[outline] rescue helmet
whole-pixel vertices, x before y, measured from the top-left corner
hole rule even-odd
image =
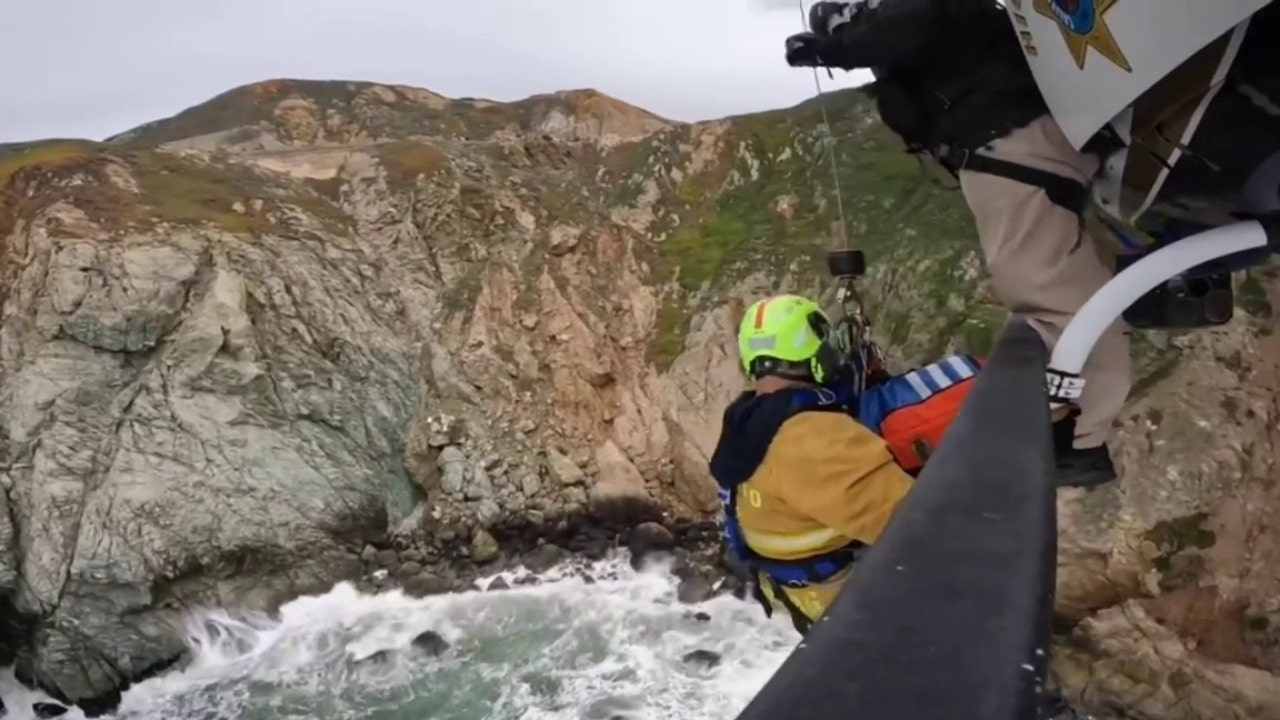
[[[738,332],[738,346],[741,366],[745,373],[755,379],[770,375],[799,379],[810,379],[819,384],[830,377],[835,370],[832,366],[834,349],[825,342],[830,334],[830,322],[816,302],[798,295],[784,294],[761,299],[747,308],[741,320]]]

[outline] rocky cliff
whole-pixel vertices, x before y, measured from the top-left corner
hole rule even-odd
[[[705,468],[723,406],[740,388],[731,335],[743,303],[771,289],[821,293],[836,216],[817,104],[696,124],[673,123],[590,90],[558,93],[509,104],[443,97],[421,89],[363,83],[272,81],[236,89],[195,108],[102,142],[57,141],[0,149],[0,611],[10,622],[0,632],[25,675],[71,699],[102,697],[181,651],[170,629],[192,605],[230,603],[263,607],[359,574],[382,553],[420,593],[448,588],[448,560],[491,561],[524,545],[581,547],[574,520],[591,510],[638,519],[708,518],[715,499]],[[1222,331],[1137,343],[1141,381],[1121,431],[1122,484],[1087,495],[1062,495],[1061,666],[1070,688],[1089,703],[1159,719],[1280,718],[1279,530],[1271,528],[1277,353],[1267,329],[1274,275],[1247,278],[1238,319]],[[931,182],[876,121],[858,92],[827,96],[838,142],[840,186],[854,241],[874,262],[867,286],[878,331],[896,365],[916,363],[954,346],[984,352],[1005,316],[987,297],[969,219],[957,195]]]

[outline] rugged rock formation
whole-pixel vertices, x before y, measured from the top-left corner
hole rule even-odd
[[[705,469],[723,406],[741,386],[731,347],[735,317],[749,297],[776,288],[820,292],[835,219],[816,104],[692,125],[669,122],[589,90],[541,96],[510,104],[442,97],[424,90],[364,83],[273,81],[236,89],[205,104],[98,144],[71,140],[0,149],[0,631],[24,674],[72,700],[100,697],[179,652],[171,627],[185,607],[226,602],[261,607],[382,565],[418,594],[447,590],[449,561],[504,562],[520,549],[535,563],[552,562],[565,551],[598,550],[608,538],[574,522],[588,510],[628,509],[629,521],[707,517],[715,502]],[[1280,717],[1275,590],[1280,572],[1271,522],[1277,351],[1265,329],[1275,278],[1260,274],[1245,281],[1240,318],[1224,330],[1138,346],[1141,387],[1123,422],[1122,485],[1083,496],[1062,495],[1061,613],[1069,627],[1059,657],[1067,687],[1095,706],[1124,706],[1140,718],[1169,718]],[[987,299],[969,218],[957,196],[927,182],[854,92],[829,96],[852,235],[875,264],[867,286],[878,331],[897,364],[922,362],[953,346],[984,352],[1005,315]]]
[[[1241,289],[1249,313],[1221,331],[1195,333],[1172,342],[1164,364],[1154,369],[1127,409],[1118,432],[1123,485],[1091,494],[1063,494],[1060,501],[1059,609],[1066,620],[1079,622],[1063,642],[1063,677],[1085,702],[1125,708],[1136,717],[1170,720],[1280,718],[1280,488],[1277,484],[1276,441],[1280,426],[1280,350],[1269,319],[1271,302],[1280,300],[1271,272],[1261,282],[1251,280]]]

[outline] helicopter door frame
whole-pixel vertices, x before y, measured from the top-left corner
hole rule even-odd
[[[1120,135],[1126,146],[1112,154],[1103,164],[1103,172],[1095,179],[1092,192],[1095,201],[1102,210],[1127,225],[1133,225],[1150,207],[1199,128],[1207,109],[1223,87],[1227,75],[1233,65],[1252,19],[1252,15],[1200,50],[1159,82],[1110,122],[1111,127]],[[1194,107],[1187,113],[1184,127],[1176,138],[1161,138],[1158,128],[1170,117],[1183,112],[1184,103],[1174,103],[1161,117],[1153,118],[1145,108],[1140,112],[1134,110],[1154,94],[1164,97],[1169,96],[1160,86],[1181,85],[1186,75],[1194,72],[1193,62],[1202,56],[1205,60],[1217,55],[1215,71],[1199,94]],[[1140,183],[1133,183],[1142,195],[1124,193],[1126,174],[1134,152],[1140,152],[1151,158],[1159,167],[1156,176],[1142,192]],[[1135,115],[1145,115],[1143,127],[1135,129],[1132,125]],[[1144,143],[1143,138],[1159,137],[1160,143]]]

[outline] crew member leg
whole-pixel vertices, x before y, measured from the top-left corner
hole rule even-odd
[[[998,298],[1010,311],[1026,315],[1048,345],[1052,347],[1074,314],[1113,274],[1101,251],[1073,213],[1051,202],[1042,189],[990,174],[962,170],[960,178],[963,193],[974,216],[987,265]],[[1104,443],[1130,389],[1130,363],[1126,325],[1119,319],[1100,337],[1082,371],[1087,384],[1081,399],[1074,446],[1093,468],[1074,479],[1060,479],[1064,484],[1091,485],[1115,478]],[[980,150],[994,157],[1085,181],[1096,169],[1097,159],[1075,151],[1050,116],[1045,116]]]

